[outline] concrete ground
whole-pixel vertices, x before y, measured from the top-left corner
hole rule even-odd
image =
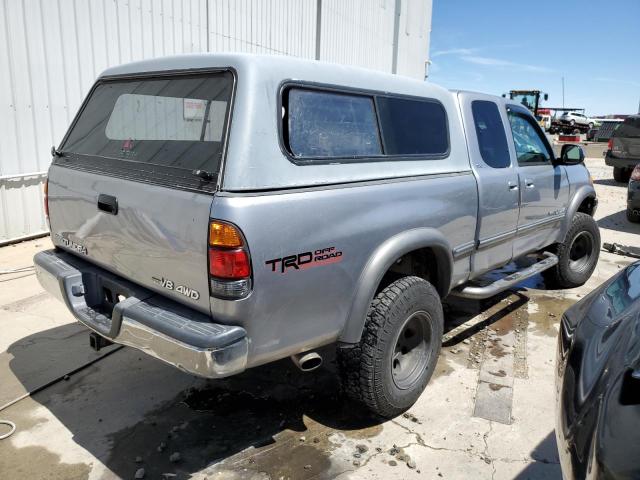
[[[132,478],[144,468],[144,478],[277,479],[339,478],[343,479],[478,478],[561,478],[554,436],[554,377],[555,345],[559,318],[566,308],[633,259],[603,252],[593,278],[583,287],[569,291],[548,291],[540,278],[533,278],[517,289],[485,302],[457,301],[446,304],[447,332],[437,370],[425,393],[408,413],[390,421],[375,420],[338,396],[331,359],[320,371],[303,375],[288,360],[259,368],[223,381],[205,381],[182,373],[130,348],[109,347],[97,353],[89,349],[87,331],[75,322],[64,306],[42,291],[31,269],[9,274],[5,271],[31,265],[32,254],[51,245],[48,237],[0,249],[0,418],[15,422],[18,431],[0,443],[0,479],[86,479]],[[611,169],[599,157],[587,160],[601,202],[596,216],[604,241],[638,245],[640,225],[629,224],[624,216],[626,187],[613,182]],[[1,407],[33,390],[33,394],[5,408]],[[7,430],[0,424],[0,436]]]

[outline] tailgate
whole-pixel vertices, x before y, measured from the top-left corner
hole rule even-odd
[[[54,244],[127,279],[205,312],[209,312],[208,254],[207,244],[210,210],[225,149],[234,78],[229,71],[114,77],[97,81],[55,157],[49,173],[48,200],[51,231]]]
[[[131,181],[52,165],[49,174],[49,206],[52,240],[55,245],[89,259],[94,263],[137,283],[155,290],[184,303],[192,305],[203,311],[209,312],[207,243],[208,225],[212,196]],[[98,208],[99,195],[107,195],[117,200],[117,214],[108,213]]]

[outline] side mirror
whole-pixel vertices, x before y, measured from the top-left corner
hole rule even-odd
[[[550,96],[546,93],[545,93],[543,98],[544,98],[545,101],[547,101],[549,97]]]
[[[583,162],[585,157],[583,149],[579,146],[574,144],[565,144],[562,148],[560,158],[560,164],[567,165],[575,165],[579,164]]]

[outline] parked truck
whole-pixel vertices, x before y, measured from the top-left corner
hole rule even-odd
[[[410,408],[427,385],[439,355],[445,319],[441,302],[449,295],[485,299],[542,271],[550,287],[569,288],[583,284],[593,272],[599,255],[600,235],[592,216],[598,203],[580,146],[565,145],[557,158],[531,112],[512,100],[473,92],[452,92],[430,83],[361,69],[283,57],[230,54],[174,56],[110,68],[99,77],[58,148],[54,148],[45,201],[54,249],[35,255],[36,273],[43,287],[64,302],[77,319],[92,331],[95,349],[111,342],[131,346],[189,373],[214,379],[290,356],[305,371],[321,365],[320,347],[335,346],[344,392],[377,413],[388,418]],[[476,283],[482,275],[518,259],[527,264],[489,284]]]

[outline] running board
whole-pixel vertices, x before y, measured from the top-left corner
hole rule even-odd
[[[519,283],[524,280],[544,271],[554,266],[558,263],[558,257],[551,253],[545,252],[542,260],[522,270],[513,273],[486,286],[467,286],[459,290],[452,290],[451,294],[460,297],[474,299],[483,299],[491,297]]]

